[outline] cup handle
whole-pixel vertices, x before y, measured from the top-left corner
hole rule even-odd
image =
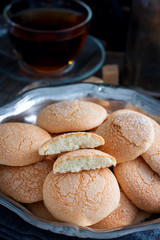
[[[7,34],[8,30],[7,29],[7,22],[6,22],[4,17],[2,16],[0,16],[0,38]]]

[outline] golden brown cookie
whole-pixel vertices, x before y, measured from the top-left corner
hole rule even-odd
[[[11,197],[17,201],[19,202],[26,203],[30,203],[40,201],[43,199],[42,188],[43,190],[43,184],[46,177],[49,172],[52,171],[53,166],[53,162],[49,160],[41,160],[43,161],[26,166],[14,167],[16,166],[5,166],[1,165],[0,168],[0,191]]]
[[[100,136],[94,133],[86,132],[71,132],[73,133],[68,133],[60,135],[57,136],[49,140],[43,144],[42,145],[39,149],[39,154],[42,155],[46,155],[57,154],[63,152],[71,151],[82,148],[94,148],[104,144],[104,139]]]
[[[149,212],[158,213],[160,213],[160,176],[154,172],[142,158],[143,157],[139,157],[134,160],[118,164],[114,168],[114,172],[117,179],[120,185],[124,192],[127,196],[136,206],[142,210]]]
[[[135,218],[139,210],[127,197],[123,192],[121,189],[120,194],[120,201],[118,207],[105,218],[101,220],[101,221],[89,227],[99,229],[104,229],[113,228],[125,225],[131,224]]]
[[[43,193],[44,203],[47,208],[52,215],[57,219],[61,221],[76,224],[80,226],[88,226],[93,224],[101,220],[115,210],[119,203],[120,196],[120,192],[118,184],[116,179],[113,173],[107,168],[94,170],[82,171],[77,173],[73,173],[55,174],[52,172],[49,173],[45,180],[43,188]]]
[[[115,167],[116,163],[116,159],[111,156],[110,155],[105,153],[98,150],[92,149],[80,149],[82,150],[78,150],[66,153],[58,157],[53,166],[53,172],[55,173],[60,172],[58,173],[74,172],[78,172],[82,170],[86,170],[103,168],[112,166],[113,164]]]
[[[154,171],[160,175],[160,125],[156,122],[153,120],[152,121],[154,128],[155,134],[155,138],[152,144],[148,150],[142,154],[143,159],[146,161],[146,162],[152,169]]]
[[[39,155],[38,151],[40,146],[45,142],[51,138],[50,134],[44,130],[37,126],[31,125],[33,124],[19,123],[2,123],[4,124],[0,124],[0,164],[8,165],[13,166],[23,166],[31,164],[42,160],[44,157]]]
[[[46,107],[39,112],[37,118],[37,125],[49,132],[52,133],[67,132],[78,131],[82,131],[89,130],[100,125],[106,118],[107,117],[107,113],[105,109],[101,106],[97,104],[90,102],[89,102],[74,100],[67,101],[57,102]]]
[[[134,111],[128,110],[119,110],[109,115],[107,119],[102,125],[98,127],[95,133],[103,137],[105,141],[104,145],[99,147],[98,149],[107,153],[111,155],[116,158],[117,163],[131,160],[137,157],[147,150],[151,145],[154,139],[154,130],[153,125],[150,119],[144,115],[140,113]]]

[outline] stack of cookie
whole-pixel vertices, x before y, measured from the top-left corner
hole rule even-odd
[[[0,190],[11,197],[20,202],[25,203],[28,208],[37,215],[48,220],[72,223],[81,226],[88,226],[94,228],[110,228],[130,224],[137,221],[136,219],[142,220],[150,215],[150,213],[160,213],[160,166],[159,162],[160,158],[160,126],[155,121],[141,113],[130,110],[122,110],[116,111],[108,115],[106,109],[98,104],[91,102],[74,100],[76,101],[64,101],[51,104],[40,111],[37,117],[37,126],[24,123],[5,123],[0,125]]]

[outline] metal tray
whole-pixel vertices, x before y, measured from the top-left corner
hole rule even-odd
[[[30,90],[18,96],[11,102],[0,108],[0,123],[7,122],[14,122],[12,121],[20,122],[35,123],[37,114],[41,108],[51,103],[58,101],[70,99],[81,99],[92,100],[108,106],[106,103],[110,103],[114,110],[128,107],[130,108],[134,107],[160,121],[160,103],[159,101],[147,96],[129,89],[101,84],[81,83],[56,87],[35,88],[37,89]],[[73,224],[51,222],[40,219],[34,215],[21,204],[2,193],[0,193],[0,204],[14,212],[24,220],[29,223],[41,229],[49,230],[54,233],[63,234],[69,236],[76,236],[82,238],[109,239],[118,237],[133,233],[147,230],[158,229],[160,228],[160,218],[137,224],[128,225],[112,229],[92,229],[88,227],[79,227]]]

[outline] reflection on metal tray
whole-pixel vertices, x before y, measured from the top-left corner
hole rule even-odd
[[[0,109],[0,123],[14,121],[31,123],[35,124],[37,114],[39,110],[50,103],[63,100],[72,99],[82,99],[96,102],[107,108],[108,111],[113,111],[124,108],[136,109],[136,110],[144,112],[160,122],[160,102],[144,95],[131,90],[125,89],[125,88],[109,86],[103,84],[79,83],[81,84],[76,84],[64,86],[39,88],[28,91],[18,96],[11,102],[1,108]],[[83,238],[108,239],[114,238],[126,235],[131,233],[148,230],[156,229],[160,229],[160,218],[155,219],[141,223],[124,226],[112,229],[92,229],[88,227],[79,227],[73,224],[49,222],[41,219],[35,216],[31,213],[22,205],[4,194],[0,193],[0,204],[14,212],[27,222],[41,229],[49,230],[54,233],[64,234],[70,236],[75,236]]]

